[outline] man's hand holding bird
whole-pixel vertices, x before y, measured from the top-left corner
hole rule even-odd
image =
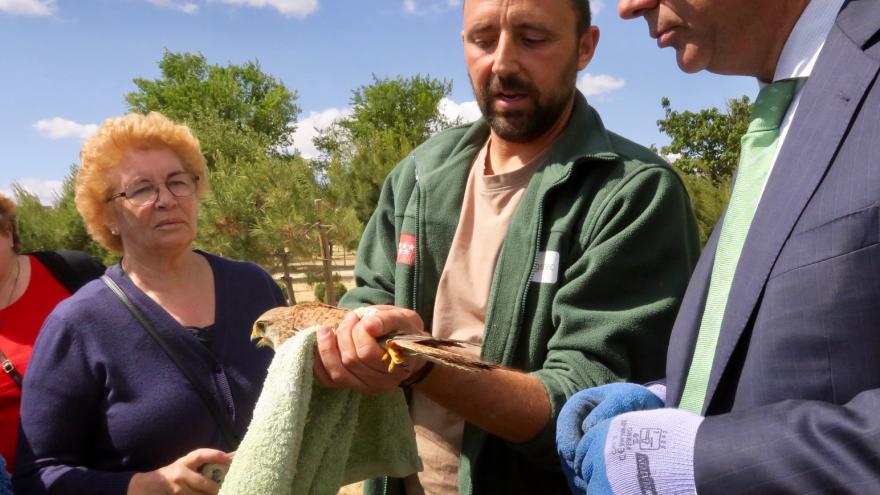
[[[425,360],[415,356],[408,357],[403,366],[393,366],[389,371],[389,363],[382,358],[387,355],[386,347],[381,346],[378,339],[394,333],[428,335],[423,332],[424,325],[418,314],[413,311],[391,306],[374,306],[377,311],[360,319],[354,312],[350,312],[334,331],[326,326],[318,330],[318,352],[314,368],[316,379],[325,387],[351,388],[370,394],[390,392],[399,386],[401,382],[424,366]]]
[[[389,392],[411,377],[417,378],[419,373],[429,372],[424,367],[428,361],[441,365],[472,371],[497,367],[466,354],[452,350],[469,344],[458,341],[435,338],[424,332],[422,319],[413,311],[393,306],[379,305],[370,307],[360,318],[355,312],[320,304],[301,304],[292,307],[276,308],[265,313],[255,323],[252,338],[259,339],[259,345],[268,345],[276,349],[297,331],[317,325],[324,325],[317,331],[317,350],[314,372],[319,383],[326,387],[349,388],[371,394]]]

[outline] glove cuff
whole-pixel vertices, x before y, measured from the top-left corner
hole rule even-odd
[[[656,395],[663,403],[665,408],[667,404],[666,396],[667,390],[666,385],[662,383],[653,383],[646,386],[648,390]]]
[[[704,417],[682,410],[667,408],[654,410],[626,413],[616,417],[610,423],[605,445],[605,464],[608,481],[614,495],[642,494],[646,493],[663,494],[695,494],[693,453],[697,431]]]

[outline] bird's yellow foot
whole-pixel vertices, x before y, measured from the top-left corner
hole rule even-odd
[[[388,361],[388,372],[392,372],[395,366],[405,367],[405,360],[403,355],[397,346],[392,342],[387,342],[384,346],[386,352],[382,357],[382,361]]]

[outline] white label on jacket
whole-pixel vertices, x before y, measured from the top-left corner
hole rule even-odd
[[[558,278],[559,260],[560,257],[558,252],[550,251],[545,252],[539,252],[536,257],[532,270],[531,281],[541,283],[556,283]]]

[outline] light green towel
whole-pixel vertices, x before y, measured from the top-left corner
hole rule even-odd
[[[378,476],[404,477],[422,469],[417,452],[413,427],[402,391],[397,390],[390,394],[370,396],[355,391],[325,388],[314,382],[312,369],[316,350],[316,327],[299,332],[277,349],[247,432],[237,451],[220,493],[235,495],[335,494],[342,485]]]

